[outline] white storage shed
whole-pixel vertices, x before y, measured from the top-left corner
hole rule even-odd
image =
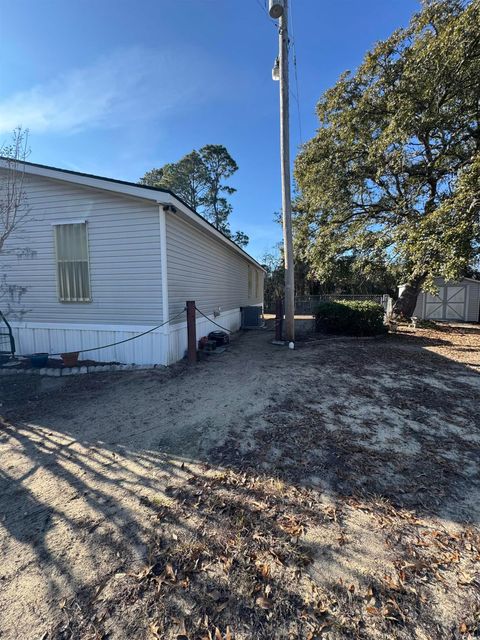
[[[419,294],[413,316],[423,319],[439,321],[460,322],[479,322],[480,310],[480,281],[466,277],[457,282],[446,282],[441,277],[435,280],[439,292],[435,295],[423,291]],[[404,285],[399,287],[399,294],[403,291]]]

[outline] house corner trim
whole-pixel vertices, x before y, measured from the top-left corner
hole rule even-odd
[[[159,204],[159,221],[160,243],[161,278],[162,294],[162,322],[165,323],[169,321],[169,309],[168,286],[168,272],[167,249],[166,213],[164,209],[164,204]]]

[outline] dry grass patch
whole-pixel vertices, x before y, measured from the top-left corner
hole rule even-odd
[[[474,527],[461,528],[455,533],[432,527],[428,520],[381,497],[353,495],[332,503],[319,490],[292,485],[284,481],[247,471],[206,471],[201,475],[193,474],[185,485],[171,485],[167,490],[173,502],[159,505],[146,564],[139,572],[117,575],[108,586],[82,602],[76,600],[64,608],[65,619],[51,636],[59,639],[149,638],[171,640],[213,640],[349,638],[445,638],[446,629],[436,615],[439,597],[443,606],[451,597],[452,615],[459,620],[449,637],[477,637],[480,627],[479,589],[480,535]],[[351,576],[348,571],[355,567],[354,550],[367,529],[375,531],[375,545],[383,544],[387,560],[381,567],[371,567],[368,554],[377,552],[363,547],[364,561]],[[320,570],[326,545],[330,554],[327,575]],[[322,547],[317,543],[321,535],[326,543]],[[355,531],[359,521],[364,530]]]
[[[447,358],[472,367],[476,370],[480,371],[480,324],[457,324],[435,323],[431,322],[425,327],[414,328],[407,325],[400,325],[397,334],[408,342],[416,344]]]

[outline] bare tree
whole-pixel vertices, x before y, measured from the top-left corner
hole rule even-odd
[[[2,257],[13,254],[19,259],[32,256],[34,252],[27,248],[18,246],[9,247],[6,241],[26,223],[30,212],[24,187],[25,171],[25,161],[29,154],[28,141],[28,131],[18,127],[13,132],[11,142],[0,146],[0,304],[6,305],[5,315],[14,315],[21,316],[27,311],[18,309],[18,305],[26,290],[25,286],[9,282],[7,273],[8,267]]]

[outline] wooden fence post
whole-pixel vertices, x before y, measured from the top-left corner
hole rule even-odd
[[[193,364],[197,363],[197,355],[196,332],[196,308],[195,301],[186,301],[187,313],[187,325],[188,347],[188,363]]]
[[[275,341],[282,341],[283,327],[283,301],[280,297],[276,302],[276,307],[275,330]]]

